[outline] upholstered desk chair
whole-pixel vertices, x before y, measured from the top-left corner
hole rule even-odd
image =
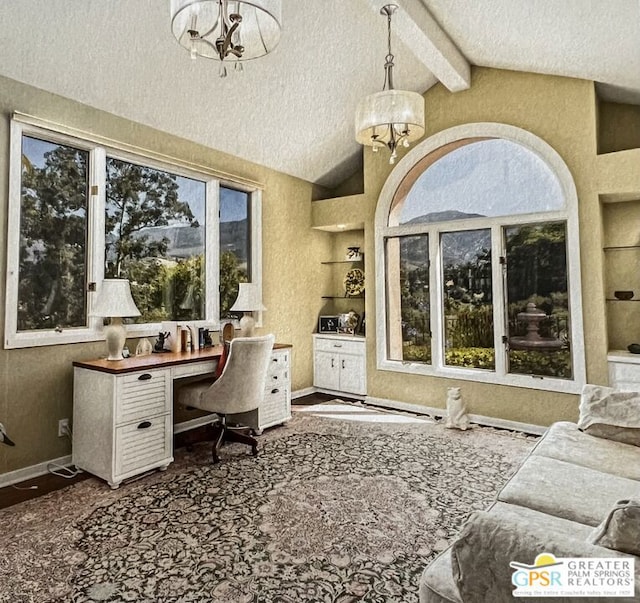
[[[212,454],[214,463],[219,462],[219,450],[224,440],[244,443],[251,446],[253,456],[257,455],[257,440],[248,434],[249,428],[258,429],[258,421],[257,410],[263,400],[269,363],[274,342],[274,335],[240,338],[233,339],[229,346],[229,354],[220,377],[214,381],[201,381],[190,383],[180,387],[177,403],[217,414],[219,418],[215,424],[215,433]],[[227,417],[233,417],[233,422],[246,426],[245,430],[227,426]]]

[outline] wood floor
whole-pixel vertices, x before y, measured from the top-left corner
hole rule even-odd
[[[47,474],[27,481],[2,488],[0,488],[0,509],[8,507],[43,495],[53,491],[61,489],[70,485],[89,478],[90,474],[83,472],[69,479],[52,474]],[[322,393],[315,393],[307,396],[295,399],[292,403],[295,405],[309,405],[321,403],[330,400],[335,399],[336,396]],[[187,443],[184,438],[176,436],[175,446],[179,447]]]

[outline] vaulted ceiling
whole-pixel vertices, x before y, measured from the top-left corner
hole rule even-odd
[[[386,20],[378,13],[385,0],[282,0],[283,38],[274,53],[246,65],[244,73],[218,77],[218,63],[207,59],[192,61],[170,33],[169,0],[1,0],[0,5],[0,74],[321,185],[333,186],[358,168],[362,150],[354,140],[353,119],[359,98],[382,89],[384,57],[386,53]],[[393,48],[396,59],[395,86],[423,93],[438,81],[454,92],[468,86],[470,66],[476,65],[596,80],[601,96],[610,100],[640,104],[640,4],[639,0],[398,0],[394,1],[401,6],[393,21]]]

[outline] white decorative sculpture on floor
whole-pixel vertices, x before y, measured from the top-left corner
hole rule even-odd
[[[445,425],[445,427],[466,430],[470,428],[470,421],[463,401],[461,395],[459,387],[452,387],[447,389],[447,415]]]

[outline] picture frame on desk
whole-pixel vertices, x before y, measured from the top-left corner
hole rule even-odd
[[[337,333],[339,324],[339,317],[336,315],[325,315],[319,317],[318,330],[319,333]]]

